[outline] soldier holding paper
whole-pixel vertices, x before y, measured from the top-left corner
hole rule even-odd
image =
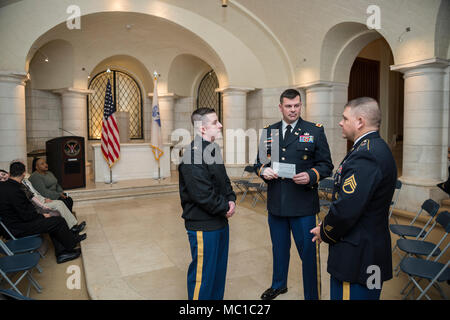
[[[270,300],[282,293],[287,292],[287,279],[290,254],[291,230],[301,259],[303,268],[303,282],[305,299],[320,299],[320,266],[318,246],[312,242],[312,235],[309,231],[317,225],[316,217],[319,211],[318,182],[322,179],[330,176],[333,169],[328,143],[322,125],[309,122],[300,118],[301,104],[300,93],[292,88],[281,93],[279,109],[283,120],[265,128],[260,142],[258,156],[255,166],[255,171],[268,185],[268,220],[272,242],[273,260],[273,275],[271,287],[262,294],[261,299]]]

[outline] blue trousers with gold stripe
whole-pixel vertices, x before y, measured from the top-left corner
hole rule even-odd
[[[320,277],[320,259],[319,250],[317,242],[312,242],[313,235],[309,231],[316,226],[316,216],[292,217],[281,217],[268,214],[268,220],[272,242],[273,262],[273,269],[272,288],[278,289],[287,287],[287,280],[290,256],[291,240],[291,230],[299,254],[302,261],[302,269],[304,294],[305,300],[315,300],[320,299],[321,284]]]
[[[214,231],[187,231],[191,249],[192,261],[188,269],[187,281],[188,297],[189,300],[222,300],[224,295],[226,275],[228,255],[229,239],[229,227]]]
[[[345,282],[339,280],[332,276],[331,275],[330,282],[330,300],[379,300],[381,289],[369,289],[365,286],[357,283],[353,283]]]

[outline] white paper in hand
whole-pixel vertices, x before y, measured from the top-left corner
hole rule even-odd
[[[288,178],[292,179],[293,177],[296,173],[296,169],[295,164],[273,162],[272,164],[272,168],[276,174],[280,177]]]

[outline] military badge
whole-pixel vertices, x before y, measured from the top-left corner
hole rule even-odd
[[[303,142],[312,143],[314,142],[314,136],[306,135],[301,135],[299,138],[299,142]]]
[[[346,179],[345,180],[343,184],[342,189],[345,193],[350,194],[354,193],[355,190],[357,185],[354,174],[353,175]]]

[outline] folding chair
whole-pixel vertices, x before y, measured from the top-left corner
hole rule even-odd
[[[17,254],[21,253],[38,251],[41,257],[44,258],[44,255],[37,250],[42,246],[42,239],[39,234],[23,237],[18,239],[14,237],[14,236],[5,225],[0,218],[0,224],[9,236],[12,239],[5,243],[6,247],[11,251],[11,254]],[[36,267],[39,273],[42,273],[42,269],[38,264]],[[0,248],[0,253],[9,254],[2,249],[3,245]]]
[[[440,255],[441,251],[439,247],[441,245],[448,235],[448,231],[446,231],[437,244],[430,242],[425,240],[431,231],[432,227],[422,239],[401,239],[397,240],[397,245],[399,249],[406,253],[400,262],[396,270],[398,269],[397,276],[400,271],[398,268],[404,259],[408,256],[425,256],[434,257]],[[449,228],[448,225],[450,222],[450,213],[447,211],[442,211],[436,218],[433,227],[438,223],[446,230]]]
[[[21,295],[16,292],[9,289],[0,289],[0,300],[34,300],[34,299]]]
[[[395,189],[395,193],[391,202],[391,205],[389,213],[389,221],[391,217],[394,209],[398,200],[400,192],[402,186],[402,182],[399,180],[397,180],[396,183]],[[394,217],[395,223],[399,223],[398,222],[395,216]]]
[[[443,291],[439,286],[438,282],[450,281],[450,272],[449,265],[450,261],[448,259],[445,264],[437,261],[443,256],[450,245],[450,241],[434,260],[431,260],[431,258],[439,248],[439,247],[442,242],[441,240],[433,249],[427,257],[426,259],[421,259],[413,257],[408,257],[403,260],[400,265],[401,270],[408,275],[409,281],[401,292],[402,295],[411,283],[415,285],[404,297],[405,300],[416,286],[420,291],[421,293],[416,300],[420,300],[424,295],[428,300],[432,300],[426,293],[432,286],[436,287],[444,299],[448,300]],[[450,232],[450,214],[446,211],[440,214],[436,219],[442,225],[446,224],[445,229],[446,233],[443,238]],[[419,285],[420,279],[425,279],[429,281],[429,283],[424,289]],[[413,277],[420,278],[416,281]]]
[[[404,239],[407,237],[414,237],[415,239],[424,238],[431,229],[435,226],[436,222],[435,221],[432,227],[427,231],[428,226],[436,215],[440,207],[438,203],[431,199],[427,199],[422,205],[420,209],[416,215],[411,221],[408,225],[394,224],[390,224],[389,227],[390,231],[395,234]],[[414,226],[414,224],[423,211],[427,212],[430,216],[424,227],[421,228],[417,226]],[[397,243],[392,250],[393,253],[397,248]]]
[[[264,193],[267,192],[267,187],[264,181],[260,183],[259,186],[255,187],[256,188],[254,197],[253,198],[252,208],[253,206],[254,208],[258,200],[258,198],[261,198],[265,203],[266,199]]]
[[[247,179],[241,179],[233,181],[235,185],[241,192],[242,190],[243,195],[239,203],[243,201],[248,191],[250,181]],[[254,172],[254,170],[253,166],[249,166],[251,165],[245,167],[243,172],[242,177],[243,178],[251,176]]]
[[[28,278],[30,284],[34,286],[37,292],[42,292],[42,289],[36,280],[32,277],[31,273],[32,269],[36,267],[40,258],[40,253],[34,252],[32,253],[27,253],[15,255],[11,255],[0,257],[0,276],[7,281],[11,288],[19,294],[23,295],[16,286],[22,281],[25,276]],[[14,282],[12,280],[7,274],[22,272],[23,271],[22,275]],[[4,246],[2,250],[8,251],[7,247],[1,242],[0,245]],[[28,287],[27,296],[29,296],[30,290],[30,285]]]
[[[322,193],[325,198],[326,199],[320,199],[320,207],[330,207],[332,202],[328,199],[332,194],[334,186],[334,180],[330,178],[327,178],[320,181],[319,182],[318,191],[322,192]]]

